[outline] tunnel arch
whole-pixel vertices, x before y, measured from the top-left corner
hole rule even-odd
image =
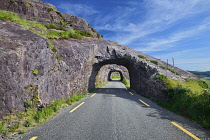
[[[157,77],[156,79],[156,75],[163,72],[161,67],[149,61],[156,60],[160,61],[159,60],[147,55],[147,59],[145,59],[138,57],[139,53],[124,46],[108,46],[106,47],[100,47],[96,49],[98,49],[96,52],[95,58],[95,62],[92,66],[92,70],[90,76],[88,85],[88,89],[90,90],[95,88],[96,78],[97,75],[100,70],[104,65],[113,64],[124,66],[128,71],[130,79],[130,89],[136,91],[136,92],[148,97],[153,98],[167,100],[168,98],[166,93],[164,92],[165,86]]]
[[[168,100],[169,98],[166,92],[165,93],[166,86],[164,82],[163,82],[157,77],[156,76],[160,74],[164,75],[169,78],[181,81],[185,81],[184,78],[197,78],[191,74],[190,73],[173,66],[161,60],[134,50],[128,47],[119,44],[115,42],[108,41],[104,41],[100,40],[94,47],[94,55],[95,53],[94,63],[92,64],[92,68],[89,79],[88,88],[88,89],[92,89],[95,88],[96,77],[101,67],[108,64],[114,64],[121,65],[127,68],[129,74],[130,80],[130,88],[138,93],[148,97],[163,100]],[[167,69],[165,69],[166,66],[175,71],[176,72],[180,73],[180,75],[177,75],[171,71]]]
[[[141,84],[140,83],[139,79],[140,77],[137,72],[136,74],[137,69],[134,66],[133,62],[132,62],[125,58],[118,58],[116,59],[111,59],[102,61],[98,63],[93,64],[92,71],[89,81],[89,85],[88,88],[91,89],[95,88],[96,77],[98,73],[98,72],[101,68],[102,67],[105,65],[110,64],[115,64],[123,66],[126,68],[127,68],[128,72],[129,72],[130,80],[131,89],[137,90],[138,89],[137,85]]]
[[[124,75],[123,77],[122,71],[114,69],[111,69],[108,74],[108,79],[106,80],[111,81],[112,81],[111,77],[112,73],[117,72],[120,74],[120,81],[123,81]]]

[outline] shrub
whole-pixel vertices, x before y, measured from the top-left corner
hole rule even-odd
[[[139,58],[146,59],[146,57],[142,55],[138,55]]]
[[[154,60],[149,61],[153,63],[157,65],[158,65],[158,61]]]

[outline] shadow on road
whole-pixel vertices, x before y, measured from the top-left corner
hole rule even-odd
[[[133,91],[134,90],[123,88],[108,88],[104,87],[106,88],[95,88],[97,89],[93,92],[99,94],[103,94],[106,99],[106,97],[108,98],[111,96],[115,98],[123,98],[132,102],[134,102],[139,105],[143,108],[145,108],[147,112],[147,116],[150,117],[154,117],[158,119],[165,119],[171,122],[175,122],[185,125],[182,127],[189,128],[193,128],[199,130],[203,130],[199,133],[202,133],[207,136],[210,137],[210,135],[209,131],[203,128],[199,125],[198,124],[191,121],[174,113],[163,108],[158,105],[149,99],[142,96]],[[151,106],[149,107],[148,107],[139,101],[139,99],[144,101],[145,102]],[[112,80],[112,82],[120,82],[120,80]],[[132,96],[129,92],[132,92],[133,94]]]

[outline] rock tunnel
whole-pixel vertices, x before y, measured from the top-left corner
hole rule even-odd
[[[134,52],[129,52],[131,51],[127,49],[129,48],[124,48],[117,46],[109,46],[105,47],[101,47],[98,52],[98,53],[95,57],[96,61],[97,62],[92,65],[92,70],[91,75],[89,79],[89,82],[88,89],[95,89],[96,77],[101,68],[105,65],[111,64],[115,64],[123,66],[127,68],[130,78],[130,88],[138,93],[151,98],[166,100],[167,98],[166,94],[162,91],[165,89],[165,85],[158,79],[156,77],[157,74],[159,74],[157,66],[154,64],[150,64],[145,60],[143,60],[138,57],[138,53]]]
[[[115,59],[105,60],[101,62],[94,64],[92,70],[91,76],[89,80],[89,89],[91,89],[95,88],[96,77],[101,67],[108,64],[114,64],[121,65],[127,68],[130,78],[130,88],[140,94],[153,98],[157,98],[165,100],[167,98],[163,92],[162,91],[163,87],[164,88],[161,82],[157,79],[155,77],[156,70],[149,67],[146,67],[146,64],[139,62],[141,63],[137,63],[131,58],[130,60],[125,58],[117,58]]]
[[[112,81],[113,79],[111,77],[112,73],[116,73],[115,72],[119,73],[120,77],[120,79],[118,80],[123,81],[124,76],[123,75],[121,71],[120,70],[112,69],[111,69],[108,74],[108,81]]]

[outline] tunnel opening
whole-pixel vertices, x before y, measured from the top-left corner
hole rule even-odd
[[[95,62],[92,66],[91,74],[90,75],[88,85],[88,90],[95,89],[96,87],[96,77],[101,68],[106,65],[110,65],[114,64],[124,66],[127,70],[129,74],[130,85],[130,89],[135,92],[140,94],[151,98],[164,100],[168,100],[168,98],[167,93],[163,90],[165,90],[165,84],[162,82],[156,77],[158,74],[162,74],[164,73],[164,69],[160,66],[151,62],[154,58],[147,56],[148,59],[141,59],[138,55],[140,54],[136,52],[122,46],[117,45],[115,46],[104,46],[99,48],[98,51],[96,48]]]
[[[96,76],[95,84],[95,88],[100,87],[102,86],[100,85],[103,85],[108,82],[115,82],[113,81],[118,82],[123,82],[123,79],[127,79],[125,80],[130,81],[130,78],[129,73],[126,67],[122,66],[123,65],[109,64],[105,64],[107,65],[103,65],[98,72]]]
[[[108,74],[108,81],[121,81],[122,82],[124,78],[123,73],[122,75],[122,71],[114,69],[111,69]]]
[[[88,88],[89,90],[94,89],[97,87],[98,76],[101,75],[100,72],[103,68],[105,66],[109,66],[111,67],[110,70],[107,70],[105,76],[106,74],[106,81],[110,80],[110,76],[113,72],[112,73],[111,68],[113,68],[113,65],[117,65],[125,68],[123,69],[125,70],[121,70],[117,69],[118,70],[114,72],[122,72],[120,73],[126,72],[129,78],[128,77],[128,81],[130,84],[130,88],[135,90],[136,88],[137,90],[137,85],[139,85],[139,78],[138,73],[136,73],[137,70],[135,68],[133,63],[124,58],[119,58],[117,59],[113,59],[105,60],[101,62],[93,64],[92,72],[90,77],[89,82]],[[122,73],[122,76],[120,76],[120,81],[122,81],[125,76]],[[99,80],[100,82],[100,79]]]

